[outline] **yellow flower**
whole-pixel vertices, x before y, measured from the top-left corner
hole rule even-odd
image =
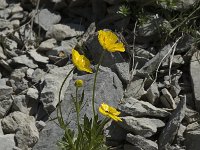
[[[115,108],[108,105],[104,103],[103,102],[99,108],[99,112],[105,116],[109,117],[114,120],[117,121],[123,121],[117,116],[121,113],[115,109]]]
[[[78,87],[82,87],[84,83],[83,80],[80,79],[75,81],[75,86]]]
[[[92,69],[90,67],[90,62],[84,55],[80,55],[75,49],[72,49],[72,61],[74,65],[75,66],[76,66],[79,71],[84,71],[90,73],[92,73]]]
[[[118,51],[120,52],[124,52],[125,50],[124,44],[122,42],[118,42],[118,38],[115,34],[110,31],[105,31],[102,30],[98,31],[98,39],[100,44],[103,48],[103,49],[108,51],[110,52],[114,52]]]

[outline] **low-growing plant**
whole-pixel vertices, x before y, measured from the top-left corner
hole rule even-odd
[[[64,85],[66,81],[69,76],[74,70],[76,67],[79,71],[83,71],[89,73],[94,73],[90,67],[90,62],[85,56],[80,54],[76,49],[72,49],[72,61],[74,65],[73,69],[68,73],[63,82],[59,91],[59,103],[57,109],[57,118],[59,126],[64,130],[64,135],[61,141],[58,142],[59,148],[63,150],[102,150],[107,149],[105,142],[105,138],[103,132],[104,125],[109,121],[108,117],[115,121],[122,121],[119,116],[120,112],[113,107],[107,104],[103,103],[99,106],[99,111],[103,116],[108,116],[101,120],[100,120],[95,108],[95,94],[96,82],[99,69],[104,57],[105,51],[114,52],[118,51],[123,53],[125,50],[124,44],[118,41],[118,38],[113,32],[100,30],[98,33],[98,39],[100,44],[104,49],[102,53],[98,64],[96,70],[94,77],[94,81],[92,95],[92,100],[91,98],[93,116],[94,117],[90,118],[84,113],[83,121],[79,121],[82,119],[80,115],[81,109],[83,105],[84,97],[84,88],[82,92],[81,97],[78,96],[78,90],[83,87],[84,81],[79,79],[75,81],[75,85],[76,89],[75,95],[71,95],[72,100],[75,108],[76,114],[76,120],[77,128],[73,129],[69,128],[69,122],[65,122],[63,118],[61,107],[61,92]]]

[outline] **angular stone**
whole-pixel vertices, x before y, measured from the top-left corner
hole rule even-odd
[[[22,112],[26,114],[29,114],[29,111],[27,107],[27,103],[25,95],[18,95],[14,97],[12,108],[13,111],[18,111]]]
[[[144,80],[142,79],[137,79],[132,81],[130,81],[132,82],[128,85],[124,95],[126,96],[124,97],[133,97],[137,99],[140,99],[145,93],[146,95],[146,91],[144,89]]]
[[[18,145],[16,145],[20,147],[19,148],[25,149],[31,147],[38,141],[39,137],[39,133],[35,125],[35,118],[32,116],[27,115],[21,112],[16,111],[14,112],[9,114],[9,115],[2,119],[2,127],[5,134],[8,133],[16,133],[15,138]]]
[[[106,141],[114,141],[120,143],[126,140],[126,137],[127,131],[119,126],[116,122],[110,121],[105,125],[104,130],[104,134],[106,138]]]
[[[49,38],[54,38],[58,41],[61,41],[66,38],[69,38],[81,35],[84,33],[84,29],[83,26],[76,24],[69,24],[65,25],[61,24],[55,24],[57,25],[53,25],[46,33],[46,37]]]
[[[41,27],[46,31],[50,28],[55,24],[59,23],[61,19],[61,16],[59,14],[52,12],[47,9],[44,9],[40,10],[38,14],[34,17],[34,21],[35,23],[40,25],[40,27]]]
[[[129,135],[128,133],[126,139],[129,143],[133,144],[133,145],[145,150],[158,150],[158,146],[157,143],[147,139],[139,135],[133,135],[129,133]]]
[[[186,132],[185,135],[185,141],[186,149],[191,150],[199,150],[200,144],[200,139],[199,141],[200,137],[200,127],[199,129],[191,131]]]
[[[151,102],[149,103],[154,104],[158,102],[158,98],[160,97],[160,94],[158,90],[158,86],[155,82],[154,84],[150,84],[152,85],[148,88],[146,95],[148,102]]]
[[[161,90],[163,95],[161,96],[163,97],[160,97],[162,103],[165,107],[175,109],[176,107],[176,106],[175,102],[173,98],[169,92],[166,88],[165,88]]]
[[[170,113],[160,108],[157,108],[148,102],[140,101],[134,98],[130,97],[131,98],[124,99],[125,103],[126,104],[120,104],[120,108],[119,108],[122,112],[126,112],[125,113],[135,117],[142,117],[146,116],[155,117],[167,117]]]
[[[20,55],[22,56],[14,57],[12,58],[12,62],[10,63],[14,64],[18,64],[27,66],[31,68],[37,68],[38,66],[38,65],[34,63],[32,59],[31,59],[25,55]]]
[[[16,149],[15,143],[15,139],[14,138],[15,134],[8,134],[4,135],[0,135],[0,141],[1,149],[4,150],[14,150],[15,147]]]
[[[195,98],[195,105],[198,112],[200,112],[200,89],[199,91],[200,87],[200,74],[199,76],[200,70],[200,64],[199,60],[200,56],[200,54],[198,51],[194,53],[191,59],[190,64],[190,73],[192,82],[192,86]]]
[[[81,116],[82,118],[85,113],[86,115],[87,113],[88,117],[92,117],[92,108],[91,104],[92,92],[94,76],[94,72],[93,74],[88,74],[80,76],[76,76],[70,81],[69,86],[65,93],[65,96],[61,104],[61,105],[63,112],[64,121],[71,120],[70,125],[71,128],[74,129],[76,128],[76,121],[73,119],[76,117],[76,113],[70,110],[74,110],[74,105],[71,98],[71,94],[74,95],[76,90],[74,84],[75,80],[78,79],[82,79],[84,82],[84,87],[79,89],[78,92],[79,97],[80,96],[82,92],[83,88],[85,92],[85,95],[83,103],[84,106],[81,111]],[[119,101],[123,96],[123,87],[121,82],[115,73],[112,72],[108,69],[101,67],[97,77],[96,87],[95,102],[95,106],[97,109],[102,102],[103,102],[107,103],[112,106],[117,107]],[[41,150],[41,148],[49,149],[54,150],[59,148],[56,145],[58,139],[60,139],[63,135],[63,130],[55,124],[51,122],[47,122],[47,124],[44,129],[40,132],[40,139],[39,141],[33,149],[34,150]],[[56,116],[56,112],[51,113],[51,118],[55,118]],[[100,118],[104,118],[100,115],[99,116]],[[47,142],[51,140],[51,143]]]
[[[10,109],[12,105],[13,100],[11,98],[8,94],[7,96],[1,96],[0,99],[0,118],[2,118],[7,114]]]
[[[182,96],[180,101],[176,108],[169,119],[169,120],[165,127],[161,133],[159,137],[158,142],[159,150],[163,150],[165,149],[167,145],[171,145],[174,139],[177,134],[179,127],[185,115],[186,105],[186,98]]]
[[[8,5],[7,1],[5,0],[0,0],[0,9],[5,9]]]
[[[117,63],[115,64],[116,72],[118,76],[121,80],[123,82],[128,83],[130,80],[129,65],[129,63],[125,62],[120,62],[122,63]]]
[[[47,51],[51,50],[55,47],[56,43],[56,40],[52,38],[53,39],[49,39],[47,40],[42,42],[39,46],[37,50],[38,51]]]
[[[67,65],[69,66],[61,67],[56,67],[50,70],[49,74],[47,74],[43,77],[42,78],[41,86],[43,86],[43,88],[41,92],[40,99],[44,106],[45,110],[49,111],[47,112],[52,112],[56,107],[58,103],[59,100],[58,99],[59,92],[61,85],[64,80],[64,79],[69,72],[73,67],[73,65]],[[71,79],[72,78],[72,74],[68,77],[67,81],[64,86],[63,91],[62,93],[65,91],[69,84],[69,82]],[[64,95],[62,94],[61,99]]]
[[[168,52],[171,50],[171,46],[169,45],[167,45],[161,49],[157,54],[144,65],[137,73],[141,75],[147,75],[153,73],[155,70],[156,72],[156,70],[160,64],[160,63],[163,59],[168,57],[170,53]]]
[[[126,132],[131,132],[135,134],[140,135],[144,137],[150,137],[156,133],[157,132],[157,128],[164,127],[165,125],[166,124],[162,121],[158,119],[142,118],[136,118],[132,116],[127,116],[125,117],[121,117],[122,121],[123,122],[118,122],[119,125],[126,130],[128,131]]]
[[[49,58],[44,56],[43,56],[37,52],[35,51],[37,50],[32,50],[28,52],[31,57],[37,62],[47,64],[49,62]]]

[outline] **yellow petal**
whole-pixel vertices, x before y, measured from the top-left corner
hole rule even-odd
[[[109,115],[108,112],[107,112],[101,107],[99,107],[99,111],[102,115],[107,116]]]
[[[87,72],[92,73],[92,69],[90,67],[90,62],[84,55],[80,55],[75,49],[72,49],[72,61],[74,65],[75,66],[76,66],[78,70]]]
[[[118,38],[113,32],[109,31],[105,31],[102,30],[98,31],[98,39],[100,44],[103,48],[103,49],[108,51],[111,52],[117,52],[115,51],[124,52],[125,50],[125,48],[123,44],[124,43],[118,42],[117,43],[118,39]]]
[[[119,51],[120,52],[124,52],[125,50],[124,44],[120,42],[121,43],[118,43],[111,45],[108,46],[107,50],[111,52],[115,52]]]
[[[109,113],[109,117],[116,121],[122,121],[121,118],[120,118],[117,116],[110,114]]]
[[[117,111],[114,107],[110,107],[109,109],[109,113],[114,115],[117,116],[122,112]]]

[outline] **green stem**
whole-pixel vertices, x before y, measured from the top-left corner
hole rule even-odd
[[[77,116],[77,123],[79,129],[79,118],[80,108],[79,110],[80,107],[78,101],[78,87],[76,87],[76,99],[75,97],[76,101],[75,99],[75,104]]]
[[[57,115],[58,117],[60,112],[60,115],[62,123],[64,123],[63,117],[62,114],[61,101],[61,95],[62,89],[66,81],[69,76],[73,71],[75,68],[74,66],[69,73],[67,75],[62,83],[61,87],[59,91],[59,99],[58,106],[59,112],[57,109]]]
[[[101,53],[100,59],[98,63],[94,78],[93,91],[92,100],[92,104],[93,116],[95,120],[95,106],[94,102],[95,96],[95,92],[96,84],[97,74],[99,70],[100,65],[103,59],[104,53],[105,55],[105,50],[103,50],[102,55]]]
[[[59,99],[57,112],[57,116],[59,120],[59,124],[60,124],[62,128],[64,124],[64,120],[62,115],[61,102],[61,95],[62,89],[66,81],[69,76],[73,71],[75,68],[74,66],[69,73],[67,75],[62,83],[61,87],[59,91]],[[69,130],[66,125],[65,127],[64,125],[65,130],[69,143],[72,147],[73,150],[75,150],[75,147],[74,147],[72,139],[70,135],[69,134]],[[60,114],[60,119],[59,116],[59,112]]]

